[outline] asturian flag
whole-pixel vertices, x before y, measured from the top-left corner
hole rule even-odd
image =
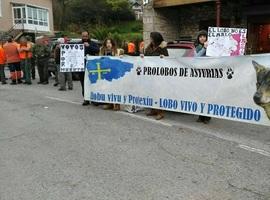
[[[97,81],[101,80],[105,80],[110,81],[118,79],[122,77],[128,72],[130,72],[133,67],[133,63],[125,62],[118,59],[114,59],[109,57],[101,57],[96,59],[90,60],[88,60],[86,68],[87,68],[90,82],[93,84],[97,83]]]

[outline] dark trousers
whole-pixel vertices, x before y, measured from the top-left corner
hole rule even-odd
[[[211,117],[203,116],[199,116],[199,121],[204,122],[209,122],[211,119]]]
[[[38,73],[40,78],[40,82],[43,83],[49,82],[48,81],[48,63],[49,59],[38,59],[37,61]]]
[[[35,67],[36,63],[34,58],[31,58],[30,61],[31,67],[31,71],[32,79],[35,79],[36,71],[35,72]]]
[[[16,82],[16,79],[19,83],[21,80],[22,76],[21,71],[21,67],[20,62],[16,62],[18,63],[10,63],[9,66],[11,76],[12,82]]]
[[[81,85],[82,89],[82,95],[84,98],[84,82],[85,72],[78,72]]]
[[[21,67],[20,62],[15,62],[17,63],[10,63],[9,66],[10,72],[21,71]]]
[[[4,64],[0,64],[0,81],[3,83],[7,82],[5,80],[5,72],[4,74],[5,65]]]

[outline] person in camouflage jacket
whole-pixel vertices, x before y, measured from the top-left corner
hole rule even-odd
[[[49,83],[48,76],[48,64],[51,54],[51,50],[49,46],[49,42],[47,38],[43,37],[36,42],[38,43],[34,46],[32,51],[33,51],[34,58],[36,59],[37,63],[38,72],[40,79],[41,80],[37,83],[39,84],[43,84],[45,85]]]

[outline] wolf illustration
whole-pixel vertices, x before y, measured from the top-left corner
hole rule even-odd
[[[254,67],[256,71],[257,77],[257,90],[253,98],[255,103],[263,108],[264,108],[265,111],[270,121],[270,68],[266,68],[265,66],[261,65],[254,61],[252,61]]]

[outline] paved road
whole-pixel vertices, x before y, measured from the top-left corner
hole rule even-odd
[[[150,118],[146,118],[144,114],[131,115],[124,112],[105,111],[98,107],[90,106],[82,108],[79,83],[75,83],[75,91],[59,92],[52,85],[48,86],[39,85],[25,86],[0,85],[0,200],[168,200],[270,200],[270,132],[268,127],[250,125],[221,120],[213,120],[209,126],[195,123],[195,117],[181,114],[168,113],[165,120],[158,122]]]

